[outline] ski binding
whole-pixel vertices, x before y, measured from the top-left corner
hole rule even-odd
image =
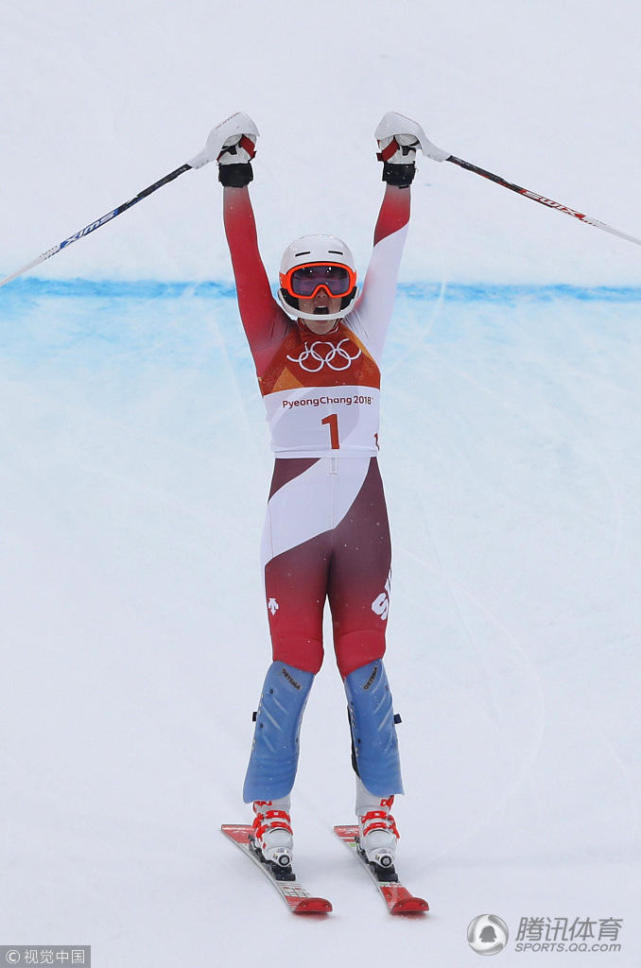
[[[253,842],[251,825],[225,824],[221,826],[221,832],[246,854],[261,870],[288,906],[292,913],[299,915],[316,914],[325,914],[332,911],[332,906],[329,900],[319,897],[313,897],[296,878],[291,866],[280,868],[275,864],[267,863]]]
[[[393,915],[402,915],[419,914],[427,912],[429,908],[427,901],[414,895],[401,883],[393,866],[386,868],[368,861],[359,843],[359,827],[350,825],[339,825],[334,827],[334,831],[352,852],[358,861],[365,867],[377,886],[380,893],[386,902],[389,912]]]

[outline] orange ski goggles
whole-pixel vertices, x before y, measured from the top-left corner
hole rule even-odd
[[[286,272],[280,274],[281,286],[291,297],[309,299],[314,298],[320,289],[324,289],[331,298],[347,297],[356,286],[356,273],[350,267],[340,263],[316,262],[295,266]]]

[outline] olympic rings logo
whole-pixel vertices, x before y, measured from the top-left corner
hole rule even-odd
[[[298,363],[301,368],[307,372],[319,372],[326,364],[331,370],[338,371],[347,370],[353,361],[361,355],[361,349],[357,349],[356,354],[352,357],[343,345],[352,343],[348,338],[344,338],[335,344],[329,341],[316,340],[310,345],[306,344],[298,357],[286,356],[291,362]],[[328,347],[327,351],[323,352],[320,347]]]

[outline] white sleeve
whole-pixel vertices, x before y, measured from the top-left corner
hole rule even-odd
[[[346,318],[346,325],[355,332],[364,343],[376,361],[380,362],[387,331],[393,310],[400,262],[408,228],[408,224],[386,236],[375,244],[365,278],[362,291],[353,311]]]

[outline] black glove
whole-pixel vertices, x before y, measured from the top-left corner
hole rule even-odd
[[[255,154],[255,139],[247,135],[243,135],[228,139],[225,143],[217,160],[219,167],[219,180],[222,185],[228,187],[244,187],[253,180],[253,173],[251,161]]]
[[[410,186],[415,176],[415,167],[416,150],[419,145],[418,139],[414,135],[408,134],[398,134],[377,141],[381,150],[377,153],[378,160],[383,161],[383,170],[382,179],[389,184],[404,188]]]

